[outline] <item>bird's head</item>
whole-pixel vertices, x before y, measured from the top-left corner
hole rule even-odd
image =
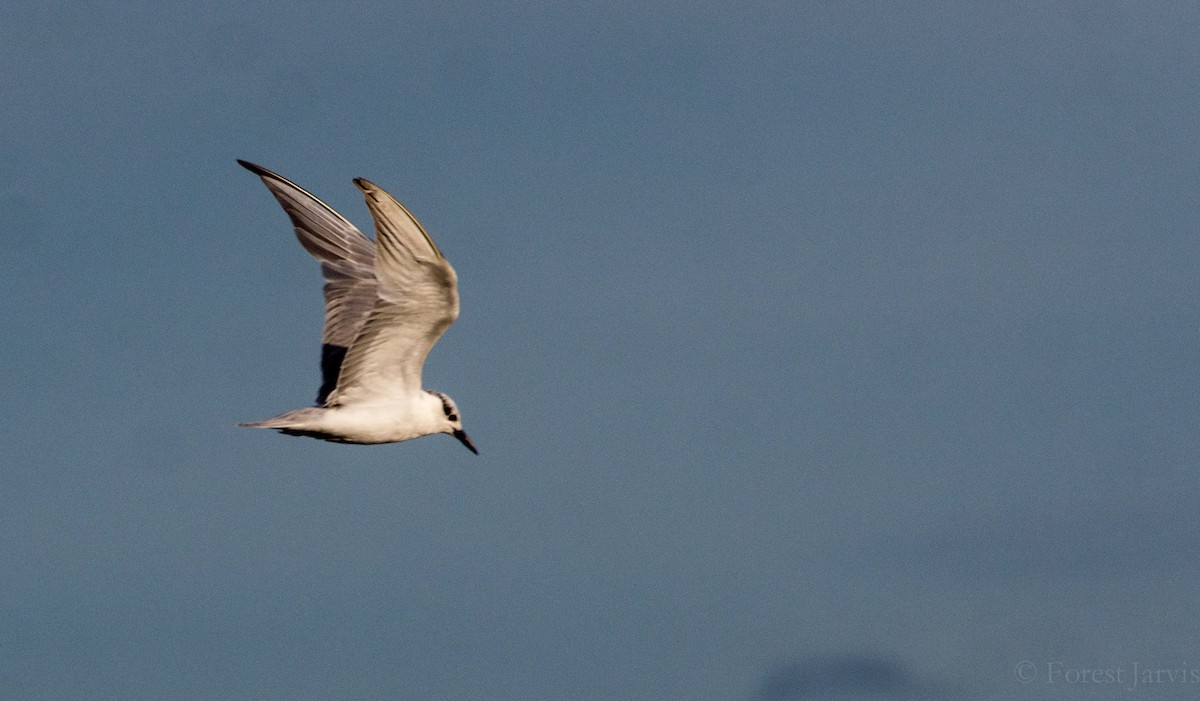
[[[475,454],[479,454],[462,427],[462,417],[454,401],[447,395],[441,392],[429,391],[430,394],[436,397],[441,401],[444,423],[441,432],[450,434]]]

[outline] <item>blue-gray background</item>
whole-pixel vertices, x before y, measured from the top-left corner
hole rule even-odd
[[[1186,673],[1138,686],[1143,698],[1184,698],[1200,688],[1200,594],[1197,165],[1200,161],[1200,11],[1190,4],[1126,3],[278,3],[211,3],[162,7],[49,3],[7,8],[0,32],[0,285],[6,394],[0,427],[0,697],[28,699],[889,699],[1128,698],[1135,667]],[[429,358],[425,384],[456,397],[481,458],[442,435],[396,446],[339,446],[232,427],[310,402],[318,385],[319,271],[294,240],[284,214],[239,156],[290,176],[370,232],[370,222],[351,177],[372,178],[420,216],[460,273],[463,314]]]

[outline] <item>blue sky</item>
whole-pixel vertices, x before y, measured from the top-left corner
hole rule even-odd
[[[35,699],[554,699],[1127,698],[1127,683],[1084,684],[1055,669],[1200,669],[1196,645],[1200,282],[1196,281],[1200,12],[1187,3],[876,3],[213,3],[192,7],[48,3],[10,10],[0,32],[0,320],[9,340],[0,349],[10,388],[0,424],[5,480],[0,495],[0,697]],[[318,384],[321,279],[272,197],[235,159],[255,161],[303,185],[368,232],[371,220],[350,178],[368,177],[419,216],[459,273],[463,314],[431,354],[424,382],[455,397],[480,458],[443,436],[390,446],[339,446],[232,427],[310,402]],[[1176,698],[1187,691],[1168,681],[1139,688],[1146,698]]]

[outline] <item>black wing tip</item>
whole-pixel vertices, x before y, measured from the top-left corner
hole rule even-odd
[[[270,177],[277,178],[278,176],[269,170],[251,162],[241,159],[237,159],[237,163],[248,170],[262,177]]]
[[[365,193],[371,193],[369,192],[380,190],[380,188],[369,180],[359,177],[357,177],[352,180],[356,187]]]

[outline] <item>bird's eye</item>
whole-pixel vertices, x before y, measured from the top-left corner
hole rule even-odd
[[[458,419],[457,415],[453,413],[452,413],[447,416],[448,420],[453,421],[457,421]]]

